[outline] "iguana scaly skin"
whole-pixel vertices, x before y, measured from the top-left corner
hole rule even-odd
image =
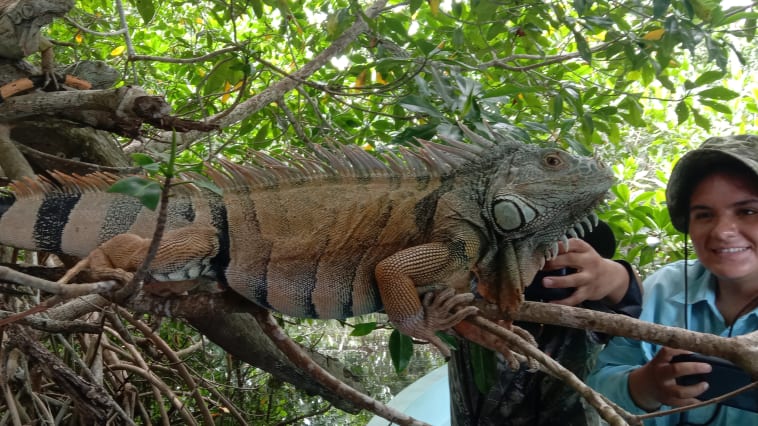
[[[248,168],[225,162],[221,171],[210,169],[208,173],[223,195],[189,184],[175,186],[168,206],[167,231],[149,271],[155,281],[215,280],[265,308],[296,317],[319,318],[345,318],[384,309],[395,326],[405,334],[430,341],[447,353],[446,347],[433,333],[451,327],[475,310],[471,307],[450,315],[450,306],[469,301],[472,275],[478,279],[479,292],[505,310],[518,308],[522,291],[547,259],[557,254],[557,242],[592,225],[592,211],[612,184],[612,172],[594,159],[571,156],[564,151],[519,143],[497,134],[495,143],[463,128],[472,144],[446,139],[444,145],[424,141],[418,150],[402,150],[399,155],[385,153],[383,162],[355,146],[327,149],[315,145],[309,157],[291,154],[285,162],[257,153],[256,166]],[[11,186],[13,196],[0,198],[0,244],[67,254],[93,259],[92,264],[134,270],[142,260],[155,227],[156,213],[143,207],[135,198],[105,191],[118,178],[102,173],[82,177],[52,173],[52,179],[19,180]],[[422,305],[419,295],[424,290],[452,288],[462,293],[452,297],[452,291]]]
[[[41,52],[43,59],[43,71],[52,72],[52,44],[40,34],[42,28],[52,22],[53,18],[64,16],[74,5],[74,0],[0,0],[0,57],[11,59],[21,59],[37,52]]]

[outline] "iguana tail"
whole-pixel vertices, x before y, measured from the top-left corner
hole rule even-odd
[[[136,197],[107,191],[121,177],[100,172],[84,176],[68,175],[52,172],[49,177],[26,178],[12,182],[6,194],[0,193],[0,244],[23,249],[67,254],[83,258],[101,244],[120,234],[130,233],[143,238],[152,238],[158,213],[145,207]],[[169,203],[167,217],[167,230],[182,228],[189,225],[215,226],[217,222],[223,222],[224,210],[217,207],[219,197],[207,194],[201,194],[199,189],[182,184],[174,191]]]

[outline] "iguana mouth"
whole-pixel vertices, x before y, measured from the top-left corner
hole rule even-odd
[[[592,212],[581,219],[568,229],[559,239],[552,243],[552,245],[545,250],[543,258],[542,267],[544,267],[545,262],[549,261],[555,258],[559,253],[560,248],[559,243],[562,243],[564,247],[568,250],[569,244],[569,238],[581,238],[595,229],[599,222],[598,216],[593,212]]]
[[[546,262],[555,258],[559,253],[561,242],[565,248],[569,246],[569,238],[583,237],[597,227],[599,220],[596,214],[592,212],[579,219],[551,243],[546,243],[535,247],[507,240],[498,253],[499,259],[497,263],[502,265],[502,274],[497,281],[479,279],[477,288],[479,293],[488,300],[497,304],[502,312],[511,314],[517,310],[523,298],[525,287],[531,284],[538,271],[544,268]]]

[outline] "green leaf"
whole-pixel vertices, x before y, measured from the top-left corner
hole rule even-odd
[[[410,143],[415,143],[415,138],[425,139],[427,140],[432,138],[436,134],[438,125],[437,122],[423,125],[411,127],[407,127],[393,138],[391,142],[397,144],[406,145]]]
[[[735,98],[739,96],[739,94],[727,88],[723,87],[716,87],[710,88],[697,93],[700,97],[716,99],[721,100],[730,100]]]
[[[591,3],[591,0],[590,1],[586,0],[574,0],[573,3],[574,8],[579,16],[585,15],[584,14],[588,3],[592,4]]]
[[[497,371],[497,359],[495,353],[474,343],[469,343],[469,351],[474,377],[475,384],[480,393],[486,395],[499,378]]]
[[[697,126],[709,131],[712,130],[710,120],[709,120],[705,117],[697,112],[697,111],[693,109],[692,112],[694,119],[695,122]]]
[[[411,0],[410,3],[410,9],[411,13],[415,13],[421,6],[424,2],[423,0]]]
[[[455,28],[453,31],[453,35],[452,40],[454,49],[459,49],[461,50],[465,48],[466,38],[465,40],[465,35],[462,29],[460,28]]]
[[[675,112],[677,116],[678,120],[678,124],[681,124],[686,121],[689,116],[689,108],[685,101],[681,101],[676,105],[675,110]]]
[[[718,19],[714,19],[713,26],[724,26],[743,19],[745,20],[743,27],[743,29],[747,29],[749,24],[751,20],[754,21],[758,16],[758,12],[738,12],[723,16]],[[754,24],[753,22],[753,31],[755,31]]]
[[[152,20],[155,15],[155,7],[152,0],[131,0],[137,9],[145,24],[148,24]]]
[[[751,43],[756,33],[757,18],[749,18],[751,19],[746,19],[743,28],[746,40]]]
[[[393,365],[397,373],[404,371],[407,367],[413,354],[413,342],[411,338],[394,329],[390,336],[389,343],[389,350]]]
[[[653,5],[653,17],[657,19],[663,17],[666,12],[671,4],[671,0],[654,0]]]
[[[553,120],[558,120],[563,112],[563,100],[561,94],[557,93],[551,100],[552,112]]]
[[[585,112],[581,117],[581,126],[582,132],[585,138],[589,140],[591,136],[595,129],[593,118],[591,112]]]
[[[251,6],[256,17],[260,19],[263,18],[264,13],[262,0],[251,0]]]
[[[627,203],[630,198],[630,190],[628,186],[624,183],[620,183],[611,188],[612,191],[616,196],[622,203]]]
[[[222,196],[223,194],[223,190],[213,182],[211,180],[203,179],[196,179],[191,181],[191,183],[198,187],[209,190],[217,195]]]
[[[706,71],[697,78],[694,83],[694,87],[698,87],[709,84],[724,78],[725,74],[723,71]]]
[[[356,324],[350,334],[352,336],[358,337],[367,335],[373,331],[377,328],[377,322],[369,322],[365,323]]]
[[[614,106],[604,106],[594,111],[594,114],[598,116],[604,117],[608,117],[616,115],[618,112],[618,108]]]
[[[449,346],[455,350],[459,349],[458,348],[458,342],[455,337],[449,334],[442,331],[438,331],[434,334]]]
[[[647,265],[653,262],[655,255],[655,249],[648,246],[642,248],[640,255],[640,259],[638,264],[641,266]]]
[[[716,111],[720,112],[724,114],[732,114],[731,108],[726,105],[714,101],[703,99],[699,99],[700,104],[701,104],[709,107]]]
[[[572,29],[579,54],[589,65],[592,61],[592,53],[586,40],[581,33],[577,31]]]
[[[398,100],[398,104],[411,111],[429,115],[433,117],[442,118],[443,116],[436,108],[436,107],[429,102],[423,97],[415,95],[409,95],[403,97]]]
[[[539,87],[521,85],[505,84],[494,89],[485,91],[482,95],[482,99],[494,99],[521,94],[540,92],[545,90]]]
[[[153,158],[145,154],[141,153],[132,153],[131,156],[133,161],[139,166],[145,170],[152,173],[158,171],[161,163],[156,162]]]
[[[138,176],[130,176],[116,182],[106,191],[110,193],[120,193],[138,198],[144,206],[151,210],[155,210],[160,202],[161,194],[161,186],[156,182],[146,178]]]

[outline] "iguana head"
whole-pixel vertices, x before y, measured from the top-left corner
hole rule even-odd
[[[605,197],[614,180],[612,171],[597,159],[575,156],[555,148],[542,148],[532,145],[513,143],[498,147],[507,151],[485,180],[483,197],[481,201],[482,215],[490,234],[490,241],[496,241],[477,265],[479,280],[478,291],[488,299],[498,304],[501,310],[510,312],[517,308],[522,298],[523,289],[532,282],[535,275],[544,265],[546,261],[557,255],[559,240],[567,244],[569,237],[576,237],[593,228],[598,219],[593,210]]]

